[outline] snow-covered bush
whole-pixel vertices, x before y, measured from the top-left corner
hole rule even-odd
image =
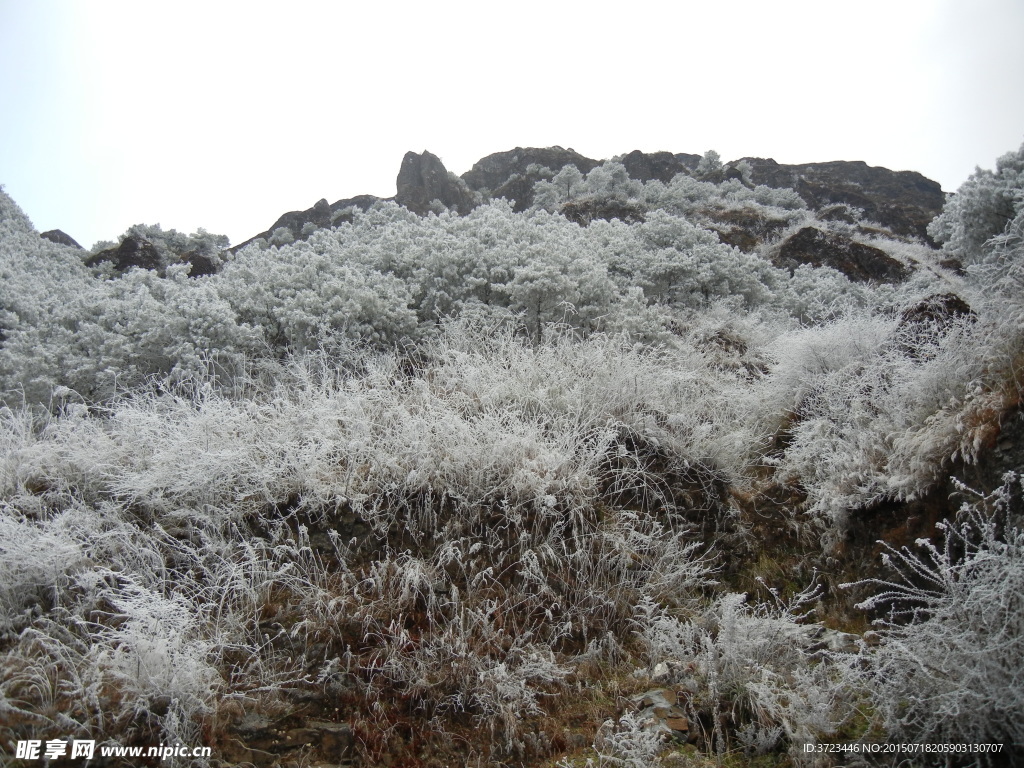
[[[979,169],[947,200],[942,212],[928,227],[928,233],[948,251],[968,265],[983,265],[989,261],[991,252],[986,245],[993,238],[1001,235],[1024,208],[1024,145],[1019,150],[1005,154],[997,160],[995,171]]]
[[[818,596],[813,587],[784,602],[772,594],[766,602],[749,602],[745,594],[729,593],[718,598],[702,615],[690,621],[682,620],[649,601],[639,602],[635,619],[636,630],[645,647],[651,670],[663,662],[672,662],[688,673],[689,678],[672,681],[689,689],[685,704],[693,723],[708,722],[711,730],[701,735],[708,746],[721,753],[740,745],[758,744],[770,750],[784,740],[794,761],[800,762],[803,744],[831,738],[851,715],[854,699],[840,687],[842,666],[832,659],[814,660],[807,649],[812,645],[808,626],[799,623],[809,615],[808,604]]]
[[[906,742],[1004,744],[1004,749],[1024,742],[1024,723],[1019,716],[1024,709],[1024,530],[1020,526],[1020,479],[1010,474],[998,490],[965,506],[957,520],[940,524],[935,541],[919,540],[915,549],[890,547],[884,557],[894,574],[891,581],[872,580],[858,585],[876,587],[877,593],[860,606],[867,609],[888,611],[879,622],[881,641],[879,647],[865,650],[854,676],[869,694],[874,711],[890,737]]]

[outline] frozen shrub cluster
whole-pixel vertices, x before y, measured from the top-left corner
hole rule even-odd
[[[585,228],[541,209],[519,215],[500,200],[462,217],[449,213],[421,218],[394,204],[381,204],[337,228],[318,230],[303,241],[250,246],[235,255],[217,255],[225,263],[217,275],[188,278],[188,264],[168,264],[160,273],[135,268],[124,274],[90,272],[75,252],[17,228],[0,244],[0,267],[6,280],[0,318],[5,341],[0,352],[0,381],[8,402],[48,403],[53,388],[64,385],[90,400],[108,398],[152,380],[170,384],[214,375],[228,380],[254,359],[287,355],[354,340],[381,348],[432,335],[447,317],[514,314],[537,341],[549,327],[568,324],[581,333],[627,331],[641,341],[671,342],[674,328],[720,300],[739,301],[743,310],[761,309],[810,320],[835,313],[837,306],[863,306],[870,297],[843,277],[832,273],[822,285],[776,268],[754,254],[739,252],[671,208],[655,210],[639,225],[599,221]],[[189,237],[141,225],[131,230],[151,238],[170,255],[188,246],[207,252],[217,237],[203,233]]]
[[[844,660],[838,657],[814,658],[809,651],[811,627],[801,623],[808,617],[808,604],[819,595],[813,587],[784,602],[773,594],[766,602],[749,602],[745,594],[727,593],[691,619],[681,619],[652,602],[640,602],[635,619],[636,630],[643,643],[651,669],[668,660],[687,671],[689,678],[670,681],[689,691],[685,704],[693,723],[703,725],[701,740],[721,754],[738,747],[764,752],[785,746],[793,760],[801,761],[803,744],[830,740],[853,712],[850,692],[841,688]]]
[[[964,507],[959,519],[939,526],[938,542],[919,540],[916,548],[889,549],[885,556],[894,580],[869,582],[878,592],[861,607],[887,612],[878,622],[883,640],[879,647],[864,655],[864,667],[854,673],[870,694],[872,706],[890,737],[913,742],[1019,744],[1024,742],[1024,726],[1019,715],[1024,708],[1024,540],[1019,509],[1021,485],[1018,477],[1011,474],[997,491]]]

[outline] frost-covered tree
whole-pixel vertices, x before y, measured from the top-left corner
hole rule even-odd
[[[561,168],[550,180],[542,179],[536,182],[534,186],[534,206],[540,208],[551,211],[557,210],[561,205],[578,197],[583,193],[584,176],[574,165],[568,164]]]
[[[707,150],[698,163],[696,170],[696,176],[700,179],[710,181],[721,181],[724,174],[724,165],[718,152],[714,150]]]

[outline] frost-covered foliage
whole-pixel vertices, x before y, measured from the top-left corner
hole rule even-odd
[[[534,186],[534,208],[556,212],[572,201],[587,200],[604,203],[610,201],[631,202],[647,210],[660,210],[695,221],[709,222],[715,211],[745,211],[753,216],[788,224],[807,214],[805,201],[793,190],[748,185],[737,179],[712,181],[708,179],[716,175],[712,162],[706,174],[695,177],[682,173],[677,175],[667,184],[655,180],[644,183],[631,179],[621,163],[607,160],[584,176],[572,165],[565,166],[550,180],[540,180]]]
[[[565,725],[588,707],[600,765],[656,765],[670,745],[615,704],[670,668],[697,747],[723,761],[740,752],[802,763],[804,743],[855,738],[1019,740],[1020,522],[971,512],[920,551],[891,550],[898,574],[869,605],[895,608],[858,655],[816,648],[809,609],[842,599],[827,590],[798,592],[807,569],[830,569],[852,521],[881,502],[919,497],[948,474],[951,462],[981,462],[1021,399],[1021,216],[976,238],[970,280],[949,273],[926,245],[882,236],[848,210],[836,220],[817,218],[793,192],[722,180],[709,154],[703,176],[639,184],[614,162],[590,171],[536,169],[538,203],[524,214],[497,200],[460,217],[446,210],[420,217],[390,202],[354,212],[337,228],[287,233],[224,256],[218,273],[195,279],[173,259],[216,238],[134,228],[169,256],[163,270],[88,269],[77,251],[42,240],[10,198],[0,197],[0,657],[0,742],[79,735],[128,743],[212,740],[228,755],[249,713],[295,712],[297,699],[351,728],[353,748],[367,765],[389,761],[402,743],[447,761],[507,763],[565,757]],[[781,239],[806,226],[872,245],[918,271],[899,285],[855,284],[833,269],[774,266]],[[775,521],[814,548],[776,591],[750,588],[754,531]],[[943,213],[948,250],[957,254],[978,227],[969,189]],[[612,202],[641,216],[577,224],[558,211],[585,199]],[[998,173],[980,178],[1003,203],[1021,197],[1013,160],[1002,159]],[[761,244],[745,252],[722,242],[736,222],[758,229]],[[223,757],[244,764],[256,751]]]
[[[229,259],[219,274],[187,280],[185,265],[169,265],[163,274],[138,269],[102,280],[91,274],[71,251],[18,229],[2,242],[4,346],[0,354],[0,372],[8,401],[49,402],[55,386],[68,387],[89,400],[106,398],[151,378],[172,383],[209,374],[232,375],[248,359],[301,352],[351,339],[382,348],[435,333],[444,318],[465,314],[498,316],[512,312],[536,341],[553,325],[568,324],[583,333],[626,330],[642,341],[669,341],[680,318],[724,299],[739,300],[744,309],[766,308],[804,319],[835,313],[837,305],[863,305],[866,293],[834,273],[817,283],[800,271],[792,275],[718,241],[717,236],[670,212],[653,211],[644,223],[597,222],[586,229],[545,211],[517,214],[500,201],[461,217],[449,213],[421,218],[394,204],[382,204],[334,230],[319,230],[304,241],[272,247],[250,246]],[[195,246],[194,239],[163,232],[171,250]],[[161,234],[149,227],[142,234],[156,238]]]
[[[997,160],[995,172],[979,168],[947,201],[942,213],[928,226],[928,234],[947,250],[968,265],[983,265],[991,261],[991,249],[986,246],[992,239],[1004,233],[1024,209],[1024,145],[1019,150],[1005,154]]]
[[[851,696],[839,686],[844,666],[843,657],[814,659],[809,651],[811,626],[800,623],[809,616],[808,605],[819,595],[814,587],[784,601],[774,594],[767,601],[750,603],[744,594],[728,593],[720,597],[699,616],[683,621],[651,602],[639,603],[635,622],[651,668],[668,661],[687,672],[687,677],[670,680],[675,686],[693,691],[685,704],[694,723],[706,723],[709,730],[702,737],[721,754],[738,746],[757,746],[760,753],[785,744],[792,758],[799,763],[805,743],[830,740],[852,713]]]
[[[994,493],[965,506],[958,520],[940,525],[940,543],[920,539],[915,550],[888,548],[885,558],[893,573],[893,580],[869,582],[879,591],[862,606],[869,609],[888,608],[887,616],[877,622],[882,629],[881,646],[864,655],[864,667],[855,671],[871,694],[872,705],[889,735],[908,742],[961,743],[1018,745],[1024,742],[1024,630],[1024,529],[1020,529],[1020,479],[1011,473]]]
[[[654,469],[656,461],[711,487],[714,454],[728,452],[705,426],[714,415],[691,410],[715,374],[684,359],[597,335],[581,343],[567,334],[539,348],[501,327],[480,335],[454,327],[421,360],[414,376],[400,370],[396,356],[351,352],[349,367],[335,368],[324,358],[282,372],[257,397],[234,400],[199,387],[190,395],[140,395],[113,405],[101,419],[76,406],[38,426],[24,413],[6,412],[3,465],[4,526],[11,539],[1,560],[12,585],[3,602],[20,671],[0,683],[0,691],[27,712],[46,704],[29,692],[41,671],[22,662],[38,652],[68,657],[59,674],[93,688],[62,723],[82,732],[100,728],[103,711],[120,727],[167,729],[203,719],[219,695],[246,696],[250,688],[317,679],[380,701],[396,696],[425,718],[469,717],[487,733],[498,751],[515,752],[523,717],[542,714],[541,701],[564,687],[578,649],[627,632],[635,603],[643,598],[684,606],[709,583],[710,563]],[[353,515],[363,522],[363,539],[329,535],[330,569],[311,550],[306,526],[344,527]],[[327,649],[295,667],[287,650],[296,636]],[[52,546],[52,556],[19,565],[31,539]],[[259,615],[275,616],[289,631],[262,639]],[[26,612],[24,601],[56,604],[58,612]],[[94,625],[83,618],[103,604],[103,620]],[[250,530],[253,523],[272,537],[266,544]]]
[[[799,481],[809,494],[812,507],[843,526],[851,509],[867,506],[883,498],[913,498],[929,486],[949,458],[958,454],[968,458],[975,457],[985,438],[971,428],[968,415],[989,398],[983,390],[986,361],[977,355],[977,348],[994,329],[966,315],[941,328],[886,316],[853,315],[821,326],[797,330],[778,337],[769,349],[770,372],[759,388],[764,401],[760,411],[777,422],[764,424],[761,433],[775,432],[786,449],[768,457],[782,475]]]

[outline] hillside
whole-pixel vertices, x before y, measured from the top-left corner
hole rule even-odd
[[[766,159],[633,152],[600,162],[559,147],[493,153],[458,178],[428,151],[404,156],[392,200],[362,196],[287,214],[241,246],[203,230],[190,235],[142,224],[89,253],[61,231],[38,233],[14,201],[0,191],[0,493],[0,750],[14,762],[28,740],[96,740],[96,765],[295,766],[779,766],[1024,764],[1024,522],[1021,517],[1024,215],[1024,146],[947,197],[928,178],[847,161],[785,166]],[[139,758],[99,756],[99,745],[209,747],[210,755]]]

